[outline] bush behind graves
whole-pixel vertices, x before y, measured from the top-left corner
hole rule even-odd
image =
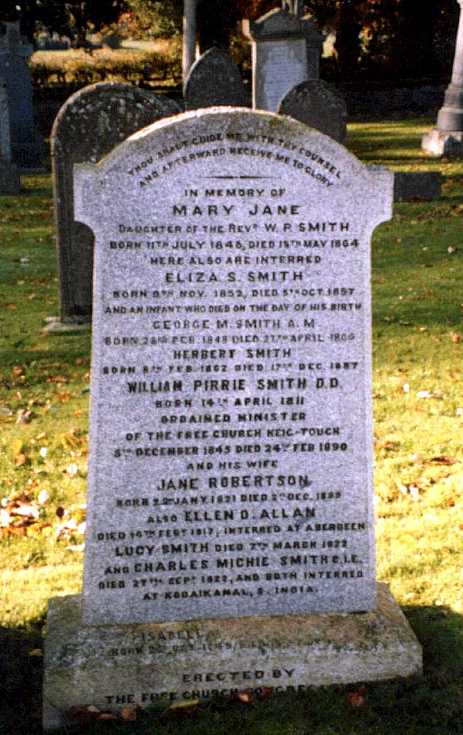
[[[80,50],[54,51],[38,51],[33,54],[30,64],[34,85],[41,87],[57,85],[74,85],[83,86],[102,81],[122,81],[138,85],[147,84],[151,82],[161,83],[177,81],[181,74],[181,63],[176,44],[161,44],[157,50],[99,49],[91,52]]]

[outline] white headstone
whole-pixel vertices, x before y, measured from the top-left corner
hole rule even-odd
[[[370,238],[374,226],[390,217],[393,174],[372,172],[336,142],[289,119],[250,112],[218,110],[180,116],[176,122],[154,125],[128,140],[96,166],[75,166],[76,218],[95,232],[95,270],[89,520],[83,618],[93,624],[306,612],[367,610],[373,608],[375,584],[371,473]],[[295,590],[276,595],[276,582],[291,573]],[[172,595],[172,579],[180,579]]]
[[[253,73],[253,108],[276,112],[281,101],[292,88],[305,81],[319,78],[319,62],[322,44],[322,37],[311,20],[300,18],[284,10],[274,9],[254,22],[244,21],[244,32],[252,39]]]

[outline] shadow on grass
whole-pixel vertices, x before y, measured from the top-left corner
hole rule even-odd
[[[28,630],[0,627],[0,648],[1,652],[0,661],[0,735],[38,735],[42,732],[41,721],[42,659],[40,655],[29,655],[41,649],[42,644],[40,627],[37,625]]]
[[[284,694],[275,695],[266,700],[250,704],[220,700],[204,703],[198,708],[182,714],[166,711],[145,711],[136,722],[104,722],[81,726],[70,723],[64,730],[59,731],[62,735],[77,734],[129,733],[135,735],[235,735],[238,729],[241,735],[414,735],[463,735],[463,620],[462,616],[445,607],[411,607],[404,610],[424,649],[424,676],[365,684],[364,690],[360,685],[323,687],[310,689],[300,695]],[[0,661],[0,673],[3,691],[0,719],[0,734],[5,735],[36,735],[40,733],[42,658],[29,654],[41,646],[39,625],[29,631],[0,628],[0,644],[4,654]],[[364,701],[354,707],[348,695],[359,691]]]

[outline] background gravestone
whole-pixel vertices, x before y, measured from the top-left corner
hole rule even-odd
[[[11,159],[12,157],[10,131],[9,106],[7,87],[4,81],[0,76],[0,194],[19,194],[20,184],[19,174],[17,168]]]
[[[335,141],[289,118],[241,109],[216,109],[185,114],[153,125],[131,137],[96,165],[84,164],[75,168],[75,212],[95,232],[95,257],[88,516],[83,599],[67,598],[51,602],[45,653],[45,729],[63,724],[63,710],[89,701],[101,709],[230,694],[243,689],[273,686],[294,691],[318,684],[404,676],[421,670],[421,650],[395,601],[375,580],[372,474],[370,240],[375,226],[391,217],[393,174],[377,167],[369,169]]]
[[[345,140],[347,129],[347,107],[342,95],[333,87],[322,80],[311,80],[302,83],[290,90],[279,103],[278,113],[290,116],[326,134],[341,143]]]
[[[19,22],[14,23],[4,22],[0,26],[5,31],[0,37],[0,76],[5,80],[8,97],[12,159],[19,167],[24,168],[40,166],[42,161],[43,147],[34,122],[32,83],[30,72],[27,61],[32,52],[32,46],[19,34]]]
[[[253,55],[253,108],[277,112],[279,101],[295,86],[306,80],[319,78],[319,63],[323,39],[312,20],[305,18],[301,18],[285,10],[274,9],[256,21],[244,21],[243,32],[252,39]]]
[[[90,320],[92,304],[93,236],[88,228],[74,220],[73,165],[77,163],[98,161],[132,133],[161,118],[179,113],[182,109],[172,100],[126,84],[114,83],[97,83],[80,90],[69,98],[59,111],[54,123],[51,137],[56,233],[59,269],[61,316],[63,322],[85,322]],[[61,327],[52,323],[50,329]]]
[[[222,105],[231,106],[249,106],[247,94],[241,78],[240,72],[236,64],[226,52],[218,48],[213,47],[207,51],[194,63],[189,72],[184,89],[185,109],[190,110]]]

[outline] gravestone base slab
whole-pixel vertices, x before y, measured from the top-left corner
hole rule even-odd
[[[435,128],[423,136],[422,143],[422,149],[433,156],[463,157],[463,131],[446,132]]]
[[[438,199],[441,195],[442,181],[442,176],[441,172],[427,171],[421,172],[394,172],[394,202],[407,201],[430,201]]]
[[[127,705],[137,704],[144,708],[157,704],[166,705],[188,699],[206,699],[219,696],[228,697],[241,690],[271,687],[277,692],[286,691],[302,692],[308,687],[382,680],[419,674],[423,671],[421,647],[400,608],[385,585],[379,583],[376,609],[367,613],[341,614],[317,614],[133,625],[85,626],[81,624],[81,598],[77,596],[55,598],[50,601],[45,644],[43,731],[48,731],[67,725],[69,709],[94,705],[101,710],[117,712]]]
[[[0,195],[7,194],[17,195],[20,191],[20,178],[18,170],[15,164],[0,158]]]

